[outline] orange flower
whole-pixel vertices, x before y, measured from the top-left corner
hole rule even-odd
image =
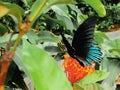
[[[68,80],[72,83],[74,83],[80,80],[86,76],[87,75],[93,72],[94,72],[95,68],[94,70],[94,67],[88,66],[81,66],[77,60],[71,57],[67,54],[65,55],[64,56],[65,59],[63,65],[65,70],[66,76],[67,74]]]

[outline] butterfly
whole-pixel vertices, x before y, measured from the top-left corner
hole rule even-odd
[[[101,58],[102,53],[99,47],[93,42],[94,40],[94,29],[97,22],[97,17],[93,16],[91,17],[90,17],[81,24],[75,32],[73,37],[72,44],[72,45],[68,42],[66,38],[62,32],[63,31],[60,31],[61,37],[62,35],[62,40],[65,45],[67,49],[68,54],[73,58],[74,58],[82,65],[90,65],[92,61],[97,62],[99,62]]]

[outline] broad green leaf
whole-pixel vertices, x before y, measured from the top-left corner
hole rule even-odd
[[[5,5],[0,2],[0,18],[7,14],[9,11],[9,10]]]
[[[97,82],[102,80],[106,78],[109,74],[110,73],[106,72],[97,70],[95,72],[88,75],[77,83],[80,87],[81,86],[88,84]]]
[[[109,52],[113,55],[111,56],[120,57],[120,48],[113,48],[115,49],[110,49]]]
[[[26,34],[28,39],[30,42],[30,43],[35,44],[37,44],[38,37],[33,30],[31,30]]]
[[[8,30],[9,32],[9,30],[5,25],[1,24],[0,25],[0,36],[4,35]]]
[[[11,32],[10,34],[0,37],[0,45],[6,44],[10,38],[11,36]],[[13,42],[17,39],[18,35],[19,34],[14,34],[12,37],[11,42]],[[21,38],[27,39],[27,36],[25,35]]]
[[[107,78],[106,78],[104,82],[106,82],[108,85],[113,86],[115,81],[116,75],[119,75],[120,73],[120,62],[118,58],[118,60],[116,59],[108,59],[105,57],[104,57],[101,63],[101,68],[102,70],[106,70],[106,71],[110,72],[110,73]]]
[[[102,4],[100,0],[83,0],[94,9],[95,9],[95,10],[98,14],[100,17],[104,17],[106,15],[106,11],[103,4]]]
[[[2,12],[0,12],[0,17],[4,17],[3,16],[8,14],[9,15],[13,18],[16,23],[20,24],[22,21],[22,15],[24,14],[24,10],[19,6],[15,4],[13,4],[6,2],[2,3],[4,2],[0,2],[0,8]]]
[[[74,3],[74,1],[72,0],[36,0],[34,4],[32,5],[31,9],[31,13],[29,17],[29,19],[32,23],[33,22],[40,16],[40,14],[46,11],[46,8],[47,10],[50,6],[58,4],[67,4]]]
[[[60,26],[64,26],[66,29],[66,23],[65,25],[64,21],[53,18],[52,18],[46,14],[43,14],[44,17],[60,25]]]
[[[120,48],[115,48],[113,49],[108,50],[111,52],[117,51],[115,52],[120,52]]]
[[[74,90],[104,90],[100,85],[96,83],[91,83],[93,84],[88,84],[83,86],[83,87],[78,86],[80,85],[75,84],[74,86]]]
[[[31,0],[22,0],[23,3],[27,6],[28,6],[28,3],[33,1]]]
[[[109,40],[109,39],[106,34],[100,31],[95,31],[95,36],[94,34],[95,42],[98,42],[96,43],[100,44],[104,43],[105,40]]]
[[[68,5],[72,10],[75,11],[75,15],[77,17],[77,23],[80,24],[85,20],[85,18],[83,18],[85,16],[80,10],[78,7],[76,7],[76,5],[70,4]],[[87,16],[87,15],[86,16]]]
[[[73,90],[85,90],[83,88],[76,84],[73,85]]]
[[[48,31],[40,31],[40,33],[38,35],[38,40],[36,41],[48,41],[57,42],[61,41],[61,37],[57,36],[56,36],[52,33]]]
[[[51,7],[53,11],[60,15],[61,16],[63,16],[71,20],[70,17],[71,19],[70,13],[69,15],[68,7],[64,4],[62,5],[55,5]]]
[[[56,15],[57,19],[65,23],[66,26],[65,27],[70,30],[71,30],[75,29],[71,19],[72,16],[69,14],[68,7],[64,4],[62,5],[56,5],[51,7],[54,12],[56,12]]]
[[[116,48],[120,49],[120,39],[114,39],[116,40],[111,40],[107,42],[109,43],[105,43],[112,48]]]
[[[84,86],[84,90],[105,90],[101,87],[103,86],[98,85],[100,84],[94,83],[93,84],[89,84]]]
[[[71,30],[75,29],[74,25],[73,25],[72,21],[64,16],[63,16],[56,14],[57,19],[62,21],[66,24],[66,28],[69,30]]]
[[[10,34],[0,37],[0,44],[6,44],[8,41],[11,35],[12,34]],[[11,41],[15,41],[17,38],[18,34],[17,34],[13,35],[13,36]]]
[[[43,50],[37,47],[38,46],[31,45],[26,41],[24,40],[23,44],[22,55],[22,62],[24,66],[26,71],[27,71],[27,73],[30,77],[31,78],[36,89],[37,90],[72,90],[72,87],[67,79],[65,74],[61,68],[59,66],[55,60],[47,53]]]
[[[102,48],[106,51],[108,51],[110,55],[115,56],[119,56],[120,52],[120,39],[116,39],[114,40],[110,40],[103,43],[102,44]]]
[[[22,2],[26,5],[24,6],[30,7],[34,2],[34,0],[22,0]]]

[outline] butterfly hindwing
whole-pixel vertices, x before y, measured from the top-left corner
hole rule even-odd
[[[86,59],[89,63],[92,61],[99,62],[100,60],[101,55],[102,57],[102,53],[100,49],[96,44],[92,44],[92,46],[90,48],[87,56]]]

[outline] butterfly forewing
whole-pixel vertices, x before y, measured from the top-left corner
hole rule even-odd
[[[84,59],[86,59],[86,58],[88,55],[89,50],[93,42],[94,35],[94,31],[95,25],[97,22],[97,17],[93,16],[94,17],[91,17],[84,21],[75,32],[72,43],[72,47],[75,49],[75,53],[79,56],[80,56]]]

